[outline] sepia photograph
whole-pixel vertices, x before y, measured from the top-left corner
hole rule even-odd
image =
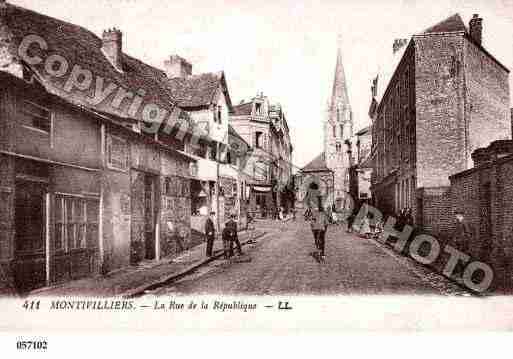
[[[102,325],[132,330],[257,329],[272,328],[263,318],[274,318],[273,329],[403,330],[444,329],[513,330],[513,188],[513,117],[511,69],[513,65],[513,0],[364,0],[301,2],[292,1],[0,0],[0,316],[0,331],[43,329],[94,330]],[[17,351],[46,350],[46,341],[18,340]]]

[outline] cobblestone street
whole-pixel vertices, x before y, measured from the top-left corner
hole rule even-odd
[[[329,226],[326,240],[326,263],[318,264],[309,254],[314,250],[312,234],[308,224],[302,221],[283,223],[259,222],[255,225],[269,233],[254,244],[243,248],[247,260],[231,263],[221,260],[215,261],[177,282],[154,291],[150,294],[228,294],[255,295],[314,294],[330,295],[341,294],[410,294],[433,295],[467,295],[461,288],[442,277],[431,272],[411,259],[400,256],[387,247],[373,240],[364,239],[352,234],[347,234],[340,226]]]

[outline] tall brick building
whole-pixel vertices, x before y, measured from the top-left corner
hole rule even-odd
[[[445,196],[445,191],[449,183],[449,176],[472,167],[471,153],[477,148],[486,147],[491,141],[511,138],[511,121],[508,76],[510,71],[482,46],[482,20],[476,15],[472,18],[467,29],[460,16],[456,14],[407,40],[396,40],[393,47],[392,71],[377,76],[372,86],[372,100],[369,113],[373,121],[372,140],[372,156],[374,167],[372,182],[372,190],[376,205],[386,212],[396,212],[405,207],[413,208],[417,223],[428,227],[437,221],[439,216],[447,216],[442,210],[431,205],[440,202],[435,199]]]

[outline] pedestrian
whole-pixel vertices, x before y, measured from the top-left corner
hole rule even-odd
[[[454,244],[458,250],[468,255],[469,244],[473,243],[472,242],[473,236],[473,231],[469,223],[465,219],[463,211],[458,210],[455,212],[456,222],[455,229],[453,233],[452,238]],[[459,260],[454,270],[454,275],[459,277],[463,275],[465,265]]]
[[[329,222],[327,215],[322,205],[322,199],[319,195],[318,200],[318,208],[315,212],[311,224],[312,230],[314,237],[315,245],[317,249],[317,258],[321,261],[325,261],[325,238],[326,232]]]
[[[410,226],[413,227],[414,223],[413,215],[412,214],[412,210],[411,208],[407,208],[406,213],[405,219],[405,223]]]
[[[371,237],[371,233],[369,213],[368,213],[364,216],[360,229],[360,235],[366,238],[370,238]]]
[[[228,242],[225,245],[225,258],[232,257],[234,255],[233,246],[235,243],[237,250],[239,256],[243,254],[240,242],[238,238],[237,222],[235,221],[236,217],[236,214],[231,214],[228,222],[226,222],[225,227],[223,231],[223,241]],[[226,251],[228,252],[226,255]]]
[[[213,246],[215,238],[216,232],[214,222],[215,217],[215,213],[216,212],[212,211],[207,218],[205,224],[205,232],[207,244],[206,249],[206,256],[208,257],[212,257],[213,253]]]
[[[352,233],[353,231],[353,223],[356,215],[354,210],[350,210],[349,216],[347,218],[347,233]]]

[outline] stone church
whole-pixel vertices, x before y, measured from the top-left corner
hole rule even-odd
[[[334,203],[338,206],[343,204],[349,190],[349,169],[350,165],[346,141],[350,139],[353,134],[353,123],[352,112],[348,96],[347,85],[342,58],[341,46],[339,45],[338,50],[332,93],[327,105],[326,115],[323,122],[324,146],[324,151],[301,169],[301,174],[298,186],[298,196],[300,200],[304,200],[310,185],[315,182],[323,198],[325,207]]]

